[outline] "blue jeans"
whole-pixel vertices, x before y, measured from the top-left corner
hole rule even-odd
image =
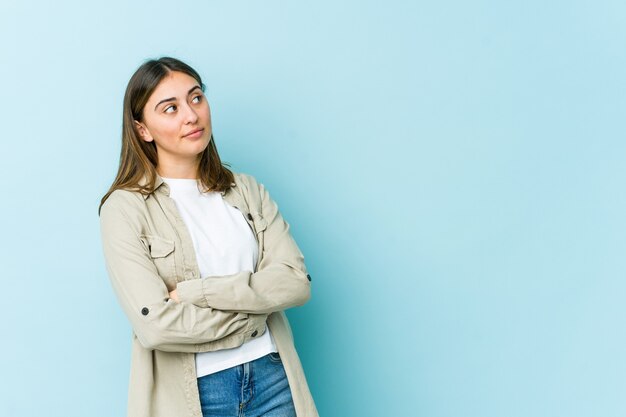
[[[290,390],[282,362],[278,353],[271,353],[255,360],[216,373],[197,378],[203,417],[296,417]]]

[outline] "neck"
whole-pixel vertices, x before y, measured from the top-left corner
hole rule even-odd
[[[197,179],[198,165],[197,161],[194,163],[159,163],[156,168],[157,172],[161,177],[177,179]]]

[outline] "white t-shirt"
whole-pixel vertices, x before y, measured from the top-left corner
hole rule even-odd
[[[196,179],[177,179],[163,178],[170,188],[170,197],[174,200],[193,242],[201,277],[231,275],[245,270],[254,272],[258,257],[258,245],[252,230],[239,210],[228,204],[219,192],[200,192]],[[253,339],[239,347],[235,348],[196,354],[196,371],[197,377],[205,376],[261,357],[271,352],[277,351],[269,330],[268,328],[260,338]]]

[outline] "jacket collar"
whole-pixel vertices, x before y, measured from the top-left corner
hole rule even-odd
[[[169,188],[160,175],[156,174],[155,185],[155,189],[153,193],[156,192],[163,192],[167,195],[169,196]],[[138,186],[145,186],[148,182],[148,180],[146,176],[144,176],[139,182]],[[152,193],[148,193],[150,194],[142,194],[144,200],[148,199]]]
[[[155,182],[155,188],[154,193],[158,192],[169,196],[169,192],[170,192],[168,184],[164,180],[157,172]],[[220,192],[224,196],[232,191],[233,187],[237,187],[237,180],[231,184],[231,188],[225,191]],[[142,186],[148,183],[147,177],[144,176],[139,182],[139,185]],[[148,194],[142,194],[145,201],[152,193]],[[237,179],[237,175],[235,173],[235,179]]]

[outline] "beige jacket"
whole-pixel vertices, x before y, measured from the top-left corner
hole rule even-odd
[[[249,175],[235,173],[235,184],[223,194],[225,201],[242,212],[256,236],[259,247],[259,257],[255,273],[244,271],[230,276],[200,277],[192,240],[169,192],[169,186],[158,177],[156,191],[146,197],[136,192],[118,190],[113,192],[102,207],[100,219],[104,255],[112,285],[122,307],[131,324],[133,332],[128,408],[128,417],[202,417],[196,378],[194,353],[235,347],[264,333],[267,324],[271,331],[285,368],[298,417],[318,416],[293,340],[284,309],[304,304],[310,298],[310,277],[307,273],[303,257],[277,207],[263,186]],[[178,290],[180,304],[169,298],[169,291]]]

